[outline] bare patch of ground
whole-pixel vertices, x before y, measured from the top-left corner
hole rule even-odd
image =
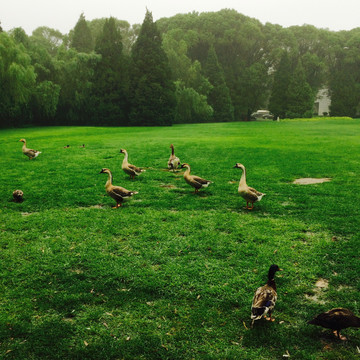
[[[331,181],[331,178],[299,178],[294,181],[293,184],[306,185],[311,184],[315,184],[327,182]]]
[[[325,301],[322,299],[323,291],[327,289],[329,285],[329,284],[328,280],[321,278],[317,280],[317,281],[315,284],[314,294],[310,295],[309,294],[305,294],[305,298],[309,300],[318,304],[325,304]]]

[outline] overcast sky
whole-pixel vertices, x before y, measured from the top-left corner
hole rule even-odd
[[[154,20],[164,17],[170,17],[179,13],[218,11],[225,8],[234,9],[240,13],[257,19],[264,23],[268,22],[286,27],[296,25],[310,24],[320,28],[325,28],[336,31],[341,30],[350,30],[360,26],[360,0],[217,0],[132,0],[128,1],[122,0],[102,0],[98,1],[86,0],[0,0],[0,20],[2,28],[7,31],[15,27],[22,27],[29,36],[38,26],[46,26],[58,30],[64,34],[68,33],[75,25],[81,13],[84,13],[86,20],[112,16],[120,20],[126,20],[131,24],[142,23],[147,8],[152,12]]]

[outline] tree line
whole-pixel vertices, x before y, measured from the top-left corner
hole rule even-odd
[[[34,125],[159,126],[177,123],[214,122],[248,120],[252,112],[260,108],[267,108],[277,117],[312,117],[315,97],[319,89],[327,88],[331,97],[330,116],[355,116],[359,113],[360,91],[360,28],[336,32],[308,25],[285,28],[269,23],[264,24],[231,10],[226,9],[218,12],[181,14],[154,22],[151,12],[147,11],[142,24],[131,26],[128,22],[112,18],[87,21],[82,13],[73,30],[66,35],[47,27],[38,27],[29,37],[21,27],[5,32],[0,28],[0,120],[3,127]]]

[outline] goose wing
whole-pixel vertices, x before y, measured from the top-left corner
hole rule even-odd
[[[134,166],[136,165],[128,164],[128,168],[137,173],[141,173],[142,169],[138,167]]]
[[[272,288],[266,285],[265,286],[258,288],[255,293],[254,296],[252,304],[252,314],[251,316],[253,319],[262,317],[264,315],[271,309],[274,308],[277,299],[277,295],[276,291]]]

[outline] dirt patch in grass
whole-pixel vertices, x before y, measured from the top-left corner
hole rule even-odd
[[[328,280],[321,278],[317,280],[315,284],[314,294],[310,295],[309,294],[305,294],[306,299],[307,299],[318,304],[325,304],[325,301],[322,299],[323,291],[327,289],[329,285],[329,284]]]
[[[329,285],[329,284],[328,280],[321,278],[315,283],[315,286],[319,289],[327,289]]]
[[[331,178],[299,178],[294,181],[293,184],[305,185],[314,184],[322,183],[331,181]]]

